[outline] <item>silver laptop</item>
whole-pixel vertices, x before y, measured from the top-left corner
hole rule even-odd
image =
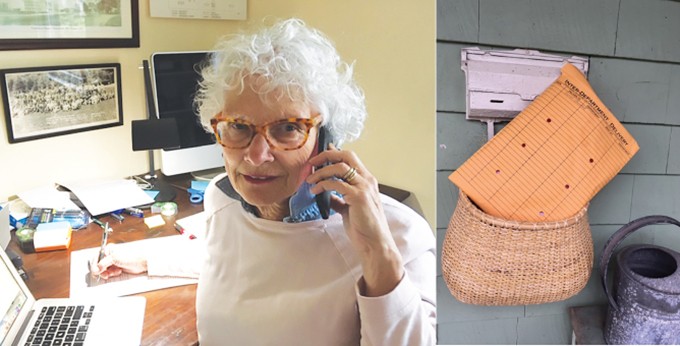
[[[0,247],[0,345],[55,345],[66,346],[89,345],[140,345],[142,333],[146,301],[144,297],[127,297],[105,298],[95,300],[73,298],[51,299],[41,299],[36,301],[5,252]]]

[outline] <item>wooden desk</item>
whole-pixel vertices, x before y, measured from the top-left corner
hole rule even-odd
[[[138,294],[147,298],[142,345],[195,345],[197,341],[195,303],[196,285],[187,285]],[[19,249],[13,232],[9,247],[22,256],[25,270],[29,276],[27,285],[36,299],[69,297],[70,281],[70,251],[101,246],[102,228],[92,222],[88,227],[73,232],[70,250],[25,254]],[[108,222],[113,231],[109,237],[109,243],[120,243],[155,237],[177,235],[172,218],[168,219],[165,226],[149,230],[142,219],[126,215],[125,220],[121,223],[109,216],[98,218],[103,222]],[[182,218],[204,210],[202,204],[190,204],[186,190],[190,185],[190,178],[187,174],[164,179],[177,188],[177,195],[175,201],[178,205],[179,212],[175,218]],[[151,216],[150,210],[146,209],[145,216]],[[114,325],[111,330],[115,332]]]

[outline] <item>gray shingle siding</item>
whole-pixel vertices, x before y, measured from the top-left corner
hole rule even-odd
[[[535,49],[545,53],[586,56],[590,59],[589,81],[600,98],[636,139],[642,148],[629,163],[590,203],[589,214],[597,261],[605,241],[622,225],[638,217],[653,214],[662,214],[680,219],[680,34],[680,2],[664,0],[438,0],[437,9],[437,229],[438,245],[442,243],[449,219],[455,207],[458,190],[447,178],[485,142],[486,126],[478,122],[465,120],[465,76],[460,67],[460,48],[474,46],[506,49],[523,48]],[[571,344],[571,331],[567,307],[606,303],[599,281],[599,272],[595,269],[587,286],[578,295],[562,302],[518,307],[484,307],[462,304],[450,295],[438,267],[438,343],[443,344]],[[654,243],[680,250],[680,230],[666,227],[648,227],[627,239],[624,243]]]

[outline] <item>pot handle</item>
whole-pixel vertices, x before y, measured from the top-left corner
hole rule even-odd
[[[651,215],[636,219],[623,226],[612,235],[605,244],[603,252],[599,262],[599,266],[602,284],[610,305],[616,310],[618,310],[618,306],[614,298],[609,291],[607,280],[607,274],[609,263],[615,249],[621,241],[640,228],[650,225],[657,224],[665,224],[663,223],[673,224],[680,227],[680,221],[670,217],[661,215]]]

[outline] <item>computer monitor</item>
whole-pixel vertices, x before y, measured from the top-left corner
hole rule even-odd
[[[224,171],[221,147],[215,144],[214,135],[205,131],[200,122],[193,102],[200,79],[200,68],[210,56],[208,51],[194,51],[190,52],[159,52],[152,54],[152,64],[151,68],[157,115],[159,119],[175,118],[180,138],[180,146],[176,149],[161,149],[161,170],[163,174],[168,176],[191,172],[201,175],[213,175]]]

